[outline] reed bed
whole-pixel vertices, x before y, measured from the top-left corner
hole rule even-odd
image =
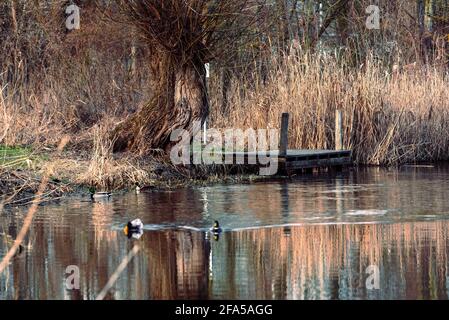
[[[333,149],[335,145],[334,136],[335,109],[341,110],[343,117],[344,147],[353,150],[354,159],[357,164],[384,165],[392,165],[409,162],[449,160],[449,128],[446,124],[449,119],[449,86],[447,69],[434,67],[418,67],[412,71],[391,73],[392,67],[383,65],[372,57],[359,67],[352,67],[334,57],[323,55],[318,57],[299,53],[294,53],[281,59],[273,59],[264,85],[258,80],[258,74],[249,74],[246,81],[234,79],[231,84],[229,99],[229,108],[212,108],[211,121],[213,127],[230,128],[278,128],[281,112],[290,112],[292,120],[289,135],[289,148],[302,149]],[[212,94],[218,89],[212,88]]]
[[[393,165],[410,162],[449,160],[449,91],[447,70],[442,67],[417,67],[411,70],[392,72],[393,66],[384,65],[373,57],[369,58],[360,66],[349,65],[346,60],[334,55],[318,54],[313,55],[292,50],[290,55],[272,59],[263,81],[259,70],[230,80],[227,108],[223,108],[219,97],[223,83],[213,76],[210,82],[211,113],[209,126],[217,128],[278,128],[281,112],[290,112],[292,121],[289,134],[290,148],[305,149],[334,149],[334,117],[336,108],[341,110],[343,117],[344,147],[352,150],[356,164]],[[146,157],[127,154],[113,155],[107,132],[120,119],[130,114],[151,95],[151,89],[145,89],[149,79],[142,68],[140,73],[131,76],[120,60],[115,60],[112,66],[106,64],[107,54],[87,59],[88,67],[81,62],[75,66],[65,66],[62,70],[50,70],[38,80],[33,78],[19,86],[14,87],[0,76],[0,145],[30,147],[38,160],[26,165],[29,172],[40,173],[47,157],[53,161],[55,180],[107,189],[118,189],[140,184],[154,184],[156,180],[167,180],[169,185],[178,185],[181,180],[218,179],[220,170],[203,168],[192,173],[172,166],[166,157]],[[70,135],[71,141],[59,158],[52,158],[58,139],[64,135]],[[3,175],[11,175],[15,168],[4,169]],[[65,77],[64,68],[74,71],[69,73],[74,77]]]
[[[109,125],[96,126],[92,131],[93,139],[93,148],[91,154],[91,158],[87,170],[79,175],[77,181],[81,184],[95,186],[107,190],[111,190],[118,187],[128,186],[136,184],[146,184],[150,182],[150,170],[145,170],[128,159],[114,159],[112,151],[113,141],[109,138],[108,131]]]

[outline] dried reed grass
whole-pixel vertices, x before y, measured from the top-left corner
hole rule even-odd
[[[136,166],[130,159],[124,158],[115,159],[112,152],[113,142],[108,134],[110,123],[106,123],[101,125],[94,127],[92,131],[93,146],[90,163],[86,172],[81,174],[78,179],[78,183],[90,185],[107,190],[133,185],[137,183],[142,184],[149,183],[150,179],[150,172]]]
[[[446,124],[449,119],[449,77],[445,68],[427,67],[417,68],[413,72],[401,73],[392,78],[390,69],[371,59],[357,69],[351,68],[344,63],[331,56],[313,56],[296,52],[281,59],[274,59],[265,84],[251,82],[234,79],[229,96],[229,107],[227,111],[215,106],[212,110],[212,126],[223,128],[235,127],[240,128],[278,128],[281,112],[290,112],[292,120],[289,134],[290,148],[303,149],[334,149],[334,121],[335,109],[340,109],[343,115],[344,147],[353,150],[355,162],[361,164],[390,165],[407,162],[449,160],[449,128]],[[257,79],[257,75],[251,75],[247,78]],[[221,104],[215,101],[216,106]]]

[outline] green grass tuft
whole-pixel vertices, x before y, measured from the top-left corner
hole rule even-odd
[[[0,145],[0,169],[11,168],[22,168],[31,166],[34,160],[31,148],[27,147],[13,146],[8,146]]]

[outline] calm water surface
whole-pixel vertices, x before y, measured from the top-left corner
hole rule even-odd
[[[94,299],[131,248],[138,242],[141,249],[122,274],[107,299],[394,299],[447,299],[449,294],[449,167],[406,167],[398,170],[364,169],[335,176],[308,176],[292,180],[242,185],[222,185],[184,189],[168,192],[116,195],[109,201],[93,203],[84,198],[66,200],[40,208],[28,237],[26,250],[12,262],[8,270],[0,276],[0,299]],[[26,212],[24,208],[6,209],[0,217],[0,231],[16,237]],[[140,240],[128,240],[121,231],[125,223],[132,218],[141,218],[145,224],[145,233]],[[79,265],[81,278],[79,291],[66,291],[66,266]],[[367,279],[366,268],[371,265],[378,266],[380,274],[380,289],[368,290],[365,284]],[[214,240],[206,231],[218,219],[225,230],[218,240]],[[5,237],[0,235],[0,257],[8,250]]]

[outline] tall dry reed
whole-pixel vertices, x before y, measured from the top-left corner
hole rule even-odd
[[[90,162],[87,170],[78,177],[78,183],[86,185],[91,185],[106,190],[111,190],[116,188],[129,187],[137,183],[144,184],[150,182],[150,172],[135,164],[137,162],[127,158],[115,158],[112,152],[113,141],[109,137],[108,133],[110,125],[106,123],[95,127],[91,131],[93,141],[93,145]]]
[[[391,76],[391,67],[382,65],[374,59],[370,59],[358,68],[349,67],[343,62],[331,56],[323,55],[319,57],[297,52],[281,59],[273,59],[265,84],[252,79],[257,79],[257,75],[248,75],[251,81],[233,80],[228,97],[230,106],[224,110],[219,107],[219,101],[212,100],[214,105],[211,115],[211,127],[262,128],[278,128],[280,121],[280,113],[289,112],[292,118],[289,135],[289,147],[299,149],[333,149],[335,145],[334,136],[335,109],[341,110],[343,115],[344,147],[353,150],[354,160],[358,163],[379,165],[384,164],[388,165],[406,162],[449,160],[449,77],[445,68],[427,67],[417,68],[411,72],[405,72]],[[212,95],[217,88],[212,88]]]

